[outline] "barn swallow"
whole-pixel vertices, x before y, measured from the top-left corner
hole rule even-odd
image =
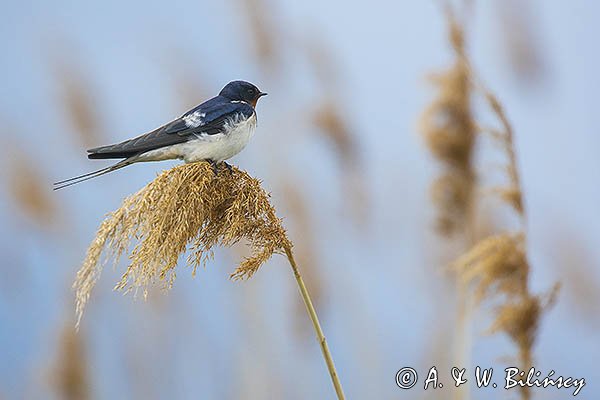
[[[116,144],[98,147],[87,150],[89,159],[123,159],[114,165],[89,173],[55,183],[54,190],[59,189],[118,170],[134,163],[175,159],[180,159],[188,163],[202,161],[211,162],[216,173],[218,164],[223,162],[231,172],[231,167],[225,161],[234,156],[244,149],[255,131],[257,119],[255,107],[259,99],[268,93],[263,93],[253,84],[243,81],[234,81],[227,84],[218,95],[190,110],[178,118],[148,133]]]

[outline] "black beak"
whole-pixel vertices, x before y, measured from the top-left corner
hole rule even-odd
[[[268,95],[268,93],[262,92],[261,91],[258,95],[258,98]]]

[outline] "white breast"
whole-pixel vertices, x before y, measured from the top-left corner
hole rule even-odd
[[[218,162],[226,160],[234,156],[244,149],[255,131],[256,125],[256,113],[249,118],[245,119],[237,118],[230,121],[225,125],[224,133],[220,133],[215,135],[198,135],[196,139],[192,139],[184,143],[174,145],[150,151],[141,155],[138,161],[157,161],[171,159],[182,159],[186,162],[195,162],[209,159]]]

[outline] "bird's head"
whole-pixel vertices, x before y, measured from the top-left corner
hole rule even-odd
[[[219,95],[234,101],[243,101],[255,107],[259,98],[268,94],[262,92],[254,85],[248,82],[242,81],[234,81],[227,84],[221,91]]]

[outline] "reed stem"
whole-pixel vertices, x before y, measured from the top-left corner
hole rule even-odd
[[[325,337],[319,322],[317,314],[310,297],[308,291],[300,274],[295,260],[290,247],[286,245],[285,249],[286,255],[293,271],[302,297],[306,308],[312,322],[318,340],[334,387],[339,400],[344,400],[345,398],[341,384]]]

